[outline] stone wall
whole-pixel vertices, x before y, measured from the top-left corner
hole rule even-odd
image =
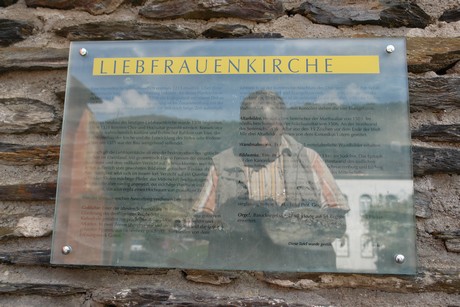
[[[179,305],[199,306],[214,305],[251,306],[319,306],[387,305],[396,306],[460,306],[460,14],[459,0],[372,1],[352,0],[286,0],[47,0],[0,0],[0,306],[96,306]],[[382,36],[407,37],[410,102],[417,225],[418,271],[416,276],[385,276],[357,274],[281,274],[239,271],[204,271],[168,269],[130,269],[50,266],[49,261],[52,224],[69,43],[73,40],[191,39],[248,37],[287,38],[375,37]]]

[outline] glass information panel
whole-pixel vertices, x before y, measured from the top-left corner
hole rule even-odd
[[[396,38],[379,39],[166,41],[80,42],[71,44],[65,107],[52,254],[52,263],[118,266],[318,272],[349,272],[403,274],[414,274],[416,269],[415,232],[412,197],[413,191],[411,163],[405,40]]]

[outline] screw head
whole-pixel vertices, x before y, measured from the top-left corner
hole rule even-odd
[[[70,254],[72,251],[72,247],[68,245],[64,246],[63,246],[61,251],[62,251],[63,254],[66,255]]]
[[[79,54],[82,56],[86,56],[88,52],[87,53],[87,49],[83,48],[82,47],[79,51]]]
[[[396,254],[394,258],[396,263],[400,264],[404,263],[405,260],[405,256],[401,254]]]
[[[386,52],[389,53],[393,53],[395,51],[395,47],[392,45],[388,45],[386,48]]]

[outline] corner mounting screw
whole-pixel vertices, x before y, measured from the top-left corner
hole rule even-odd
[[[61,251],[62,251],[63,254],[66,255],[70,254],[72,251],[72,247],[68,245],[64,246],[63,246]]]
[[[87,49],[83,48],[82,47],[79,51],[79,54],[82,56],[86,56],[88,52]]]
[[[386,48],[386,52],[389,53],[393,53],[395,51],[395,47],[392,45],[388,45]]]
[[[396,254],[398,255],[395,255],[394,259],[396,263],[400,264],[404,263],[405,259],[405,256],[401,254]]]

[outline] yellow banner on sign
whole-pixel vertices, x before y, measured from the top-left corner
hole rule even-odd
[[[168,75],[233,74],[378,74],[380,70],[378,56],[218,56],[214,57],[159,57],[137,58],[94,58],[93,75],[98,76],[133,75]]]

